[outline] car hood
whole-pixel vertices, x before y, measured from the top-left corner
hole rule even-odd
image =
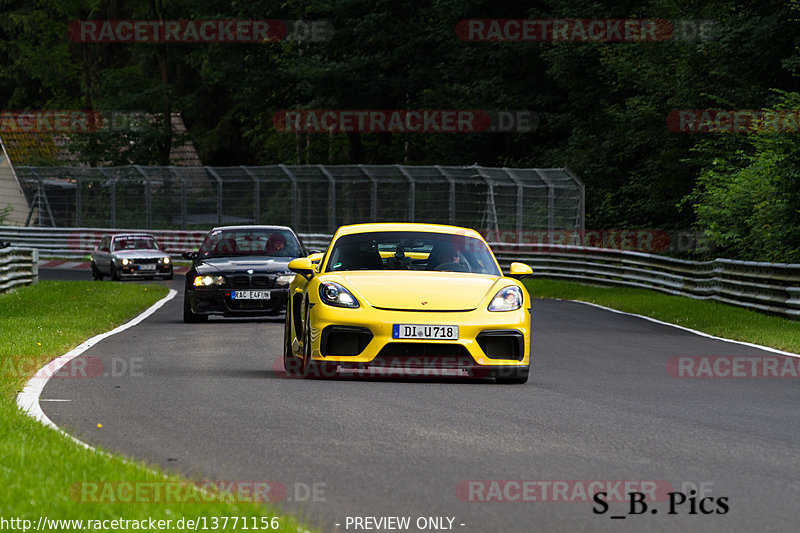
[[[224,257],[210,258],[199,260],[195,265],[195,270],[200,274],[229,273],[235,273],[239,272],[246,273],[247,269],[262,273],[267,272],[288,272],[288,264],[291,258],[279,257],[248,256],[246,257]]]
[[[158,258],[162,258],[168,256],[166,252],[159,250],[122,250],[113,252],[114,257],[133,259]]]
[[[440,272],[351,272],[339,274],[343,284],[355,291],[356,295],[374,307],[389,309],[423,311],[455,311],[475,309],[488,297],[501,278],[487,275]]]

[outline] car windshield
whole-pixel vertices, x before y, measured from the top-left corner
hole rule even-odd
[[[490,250],[483,241],[466,235],[426,232],[370,232],[343,236],[336,241],[326,268],[327,272],[354,270],[407,270],[460,272],[484,274],[499,276],[500,272]]]
[[[129,237],[119,237],[114,240],[114,251],[127,250],[159,250],[158,246],[154,238],[143,236],[133,236]]]
[[[216,230],[207,236],[200,249],[200,257],[243,256],[250,255],[270,256],[294,258],[302,255],[301,247],[295,236],[290,231],[284,230],[254,229],[232,229],[230,230]]]

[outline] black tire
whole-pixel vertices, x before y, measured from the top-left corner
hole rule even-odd
[[[173,280],[173,273],[170,273],[170,274],[163,277],[164,280]]]
[[[114,281],[120,281],[120,275],[118,270],[116,266],[112,262],[111,269],[111,279]]]
[[[102,273],[103,272],[100,272],[95,263],[92,260],[91,264],[92,278],[95,281],[102,281],[104,277]]]
[[[507,375],[499,376],[496,377],[496,384],[502,384],[511,385],[518,384],[516,385],[524,384],[528,381],[529,375],[529,367],[525,367],[523,368],[515,369]]]
[[[183,314],[183,319],[184,323],[197,323],[205,321],[208,319],[208,315],[201,315],[195,314],[192,310],[187,297],[184,297]]]

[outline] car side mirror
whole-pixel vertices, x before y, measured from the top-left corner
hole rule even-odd
[[[313,263],[319,263],[322,259],[324,255],[322,252],[315,252],[308,256],[309,260]]]
[[[288,269],[291,271],[301,275],[307,279],[309,279],[314,276],[315,271],[315,267],[309,257],[304,257],[302,258],[298,258],[293,260],[288,263]]]
[[[186,251],[181,254],[181,257],[185,259],[192,260],[196,259],[198,255],[198,252],[194,251]]]
[[[521,279],[529,277],[533,275],[533,271],[531,267],[523,263],[517,262],[512,262],[510,266],[508,277],[517,279]]]

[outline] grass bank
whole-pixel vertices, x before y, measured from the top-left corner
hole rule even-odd
[[[4,488],[0,514],[3,519],[31,520],[29,524],[18,521],[16,529],[31,528],[47,531],[87,529],[88,521],[101,520],[91,528],[121,531],[148,529],[129,522],[110,522],[111,520],[146,521],[138,524],[153,527],[149,520],[159,521],[171,531],[196,529],[188,520],[199,521],[197,530],[244,531],[261,530],[304,531],[305,527],[292,517],[251,501],[264,493],[264,487],[241,486],[239,496],[232,497],[230,492],[200,492],[193,483],[176,475],[168,475],[150,466],[129,462],[120,457],[90,451],[25,415],[16,407],[16,395],[38,368],[96,334],[109,330],[133,317],[167,294],[165,286],[127,283],[69,282],[41,282],[8,294],[0,294],[0,454],[0,483]],[[49,520],[83,520],[81,526],[38,521],[45,517]]]

